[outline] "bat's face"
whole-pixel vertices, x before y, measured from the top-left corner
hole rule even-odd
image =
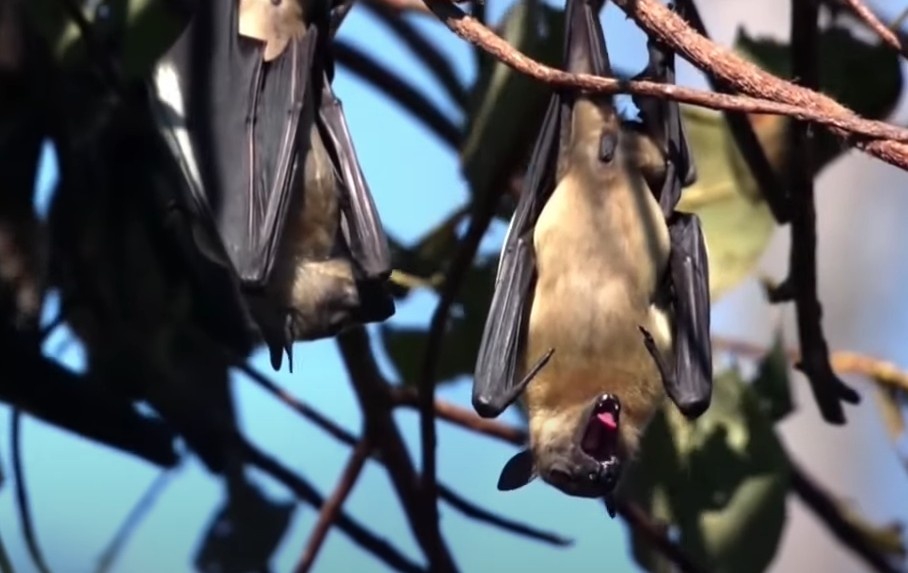
[[[569,495],[581,497],[602,497],[610,494],[617,484],[621,472],[622,462],[619,427],[621,406],[616,396],[609,394],[603,394],[595,399],[591,405],[583,410],[577,429],[569,438],[551,443],[537,452],[537,470],[543,480]]]

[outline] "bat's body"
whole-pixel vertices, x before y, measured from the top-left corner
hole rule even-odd
[[[332,335],[352,324],[382,320],[394,313],[393,300],[382,288],[391,271],[387,241],[370,192],[361,171],[340,104],[330,87],[333,68],[328,0],[228,0],[212,4],[211,33],[203,33],[203,24],[198,15],[156,68],[153,81],[154,105],[165,139],[182,166],[187,183],[181,206],[193,218],[199,251],[235,276],[257,326],[271,349],[273,366],[279,368],[282,348],[288,351],[293,340],[310,340]],[[199,41],[207,48],[205,63],[196,56]]]
[[[473,397],[474,408],[484,417],[495,417],[523,392],[529,416],[530,447],[505,464],[498,489],[517,489],[538,475],[569,495],[608,498],[618,481],[624,461],[635,455],[641,433],[667,393],[687,417],[695,417],[705,410],[711,395],[708,274],[704,242],[695,216],[673,212],[683,184],[694,176],[676,105],[655,117],[645,114],[642,128],[622,126],[610,96],[582,93],[555,93],[538,139],[524,188],[505,240],[494,294],[477,363]],[[566,70],[608,76],[610,68],[598,13],[601,3],[596,0],[567,0]],[[661,57],[654,68],[663,74],[671,59]]]
[[[578,100],[574,107],[572,139],[566,150],[568,167],[544,207],[533,230],[537,278],[529,323],[525,360],[531,362],[551,347],[557,350],[526,391],[526,403],[530,416],[531,446],[535,449],[573,435],[575,428],[585,423],[584,412],[595,398],[605,393],[621,395],[621,444],[633,450],[640,430],[651,416],[663,393],[661,377],[649,353],[640,341],[639,324],[651,331],[660,347],[669,353],[671,346],[668,317],[656,299],[668,263],[670,247],[668,229],[657,202],[639,172],[626,169],[626,146],[619,137],[618,120],[613,107]],[[604,166],[595,153],[604,126],[618,138],[614,159]]]

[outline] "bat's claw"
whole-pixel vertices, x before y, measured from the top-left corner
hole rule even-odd
[[[283,349],[286,354],[288,361],[288,369],[291,374],[293,371],[293,365],[292,346],[295,338],[294,333],[294,322],[292,312],[292,310],[285,315],[284,334],[284,344]]]
[[[616,509],[614,497],[611,493],[603,497],[606,509],[610,517],[614,519],[616,515]]]

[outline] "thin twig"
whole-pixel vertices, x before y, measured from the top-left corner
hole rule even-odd
[[[682,573],[703,573],[707,571],[695,563],[678,544],[669,539],[666,533],[666,528],[655,522],[642,508],[631,502],[624,500],[616,500],[616,512],[627,522],[629,527],[640,535],[661,554],[675,565]]]
[[[317,521],[310,536],[300,561],[295,569],[296,573],[308,573],[311,569],[326,538],[328,533],[344,503],[355,485],[359,477],[370,452],[371,447],[367,439],[363,439],[356,445],[334,491],[322,507]]]
[[[830,360],[833,370],[842,375],[849,374],[865,376],[885,385],[898,388],[908,393],[908,371],[889,361],[863,354],[850,351],[835,351],[830,355]],[[722,337],[713,337],[712,342],[714,348],[720,349],[736,354],[743,355],[753,358],[760,358],[768,352],[767,348],[756,344]],[[795,349],[789,349],[784,352],[790,362],[796,362],[800,360],[800,353]]]
[[[451,99],[462,109],[466,107],[468,100],[468,93],[458,77],[450,60],[425,36],[410,22],[404,19],[403,15],[390,9],[382,4],[371,2],[365,2],[362,6],[371,12],[394,33],[416,58],[420,60],[425,67],[430,70]]]
[[[822,308],[817,295],[816,222],[813,176],[813,139],[806,124],[794,122],[788,126],[790,160],[788,160],[790,183],[792,189],[790,266],[788,278],[769,297],[774,302],[781,302],[790,296],[794,298],[802,358],[797,366],[808,378],[817,404],[824,419],[831,424],[845,424],[845,418],[842,402],[859,403],[859,395],[836,376],[830,364],[828,347],[822,329]],[[799,0],[792,0],[791,49],[792,74],[808,87],[815,88],[819,85],[818,54],[818,4]]]
[[[558,544],[567,538],[554,533],[543,531],[496,514],[463,497],[439,479],[438,486],[439,498],[447,503],[467,517],[514,534],[528,537],[547,542]],[[343,444],[353,447],[359,442],[358,438],[323,414],[293,396],[249,366],[243,369],[254,380],[259,383],[273,395]],[[472,412],[460,407],[437,399],[435,405],[437,416],[456,425],[518,445],[525,443],[526,435],[522,430],[505,426],[494,421],[478,417]],[[392,392],[395,404],[405,404],[416,408],[418,404],[417,392],[411,390],[399,395],[396,391],[405,389],[393,387]],[[381,457],[373,450],[372,457],[383,464]]]
[[[14,569],[4,542],[0,536],[0,573],[14,573]]]
[[[96,573],[104,573],[110,570],[116,558],[120,553],[138,526],[152,508],[172,478],[174,470],[166,470],[158,474],[134,506],[116,532],[114,536],[99,558]]]
[[[455,149],[459,149],[463,135],[461,128],[448,118],[424,95],[405,80],[388,70],[370,55],[348,43],[337,39],[332,46],[336,61],[361,78],[374,86],[381,92],[416,117],[440,139]]]
[[[404,508],[412,532],[429,562],[429,569],[435,573],[452,573],[458,570],[449,550],[440,535],[437,521],[433,522],[429,506],[434,500],[429,499],[426,491],[420,486],[417,474],[392,415],[392,407],[387,384],[380,372],[370,345],[368,336],[363,328],[354,328],[338,336],[337,342],[365,419],[366,433],[375,446],[380,448],[392,484]]]
[[[439,494],[444,496],[449,504],[466,516],[478,521],[484,522],[499,528],[516,533],[525,537],[559,546],[567,546],[573,543],[571,539],[540,530],[518,522],[498,516],[477,506],[440,483],[438,486]]]
[[[722,112],[728,124],[730,132],[761,193],[766,200],[777,222],[783,224],[789,221],[789,197],[767,156],[746,114],[726,110]],[[696,31],[704,37],[710,38],[694,0],[677,0],[681,13]],[[718,92],[731,93],[727,85],[719,80],[712,74],[707,72],[706,77],[712,89]]]
[[[872,546],[861,532],[855,529],[853,525],[843,516],[832,496],[810,478],[795,462],[790,460],[790,483],[795,493],[816,515],[827,527],[836,538],[860,557],[875,571],[882,573],[903,573],[891,563]]]
[[[908,18],[908,7],[906,7],[892,22],[888,27],[892,32],[897,32]]]
[[[22,414],[19,408],[13,407],[11,417],[11,446],[12,460],[15,483],[15,490],[21,525],[29,554],[37,569],[42,573],[51,573],[39,545],[31,511],[22,458],[21,447],[21,420]]]
[[[422,475],[422,488],[427,492],[429,517],[433,523],[438,524],[437,507],[435,403],[434,399],[438,366],[442,351],[451,308],[461,288],[463,281],[470,269],[481,242],[491,223],[499,197],[498,193],[491,192],[486,194],[481,206],[473,213],[467,233],[462,241],[440,290],[439,301],[431,318],[424,361],[418,385],[421,441],[423,470]]]
[[[377,536],[344,511],[337,512],[335,525],[355,543],[369,552],[390,568],[407,573],[423,573],[423,568],[413,562],[385,540]],[[313,486],[277,461],[248,442],[244,442],[243,447],[246,461],[272,477],[296,494],[299,499],[319,510],[324,504],[324,498]]]
[[[898,52],[904,54],[904,50],[899,39],[893,31],[879,20],[873,12],[860,0],[839,0],[849,6],[853,12],[887,44]]]
[[[352,446],[359,440],[351,433],[317,410],[293,396],[266,376],[247,363],[244,363],[238,366],[243,373],[261,387],[317,426],[323,431],[340,441]]]
[[[506,425],[497,421],[480,417],[473,411],[436,399],[435,404],[436,415],[440,418],[473,432],[518,446],[525,445],[527,438],[527,434],[523,429]],[[419,400],[417,393],[412,388],[392,387],[392,398],[397,405],[418,408]]]

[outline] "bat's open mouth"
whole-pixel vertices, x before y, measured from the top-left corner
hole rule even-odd
[[[581,443],[581,447],[584,452],[598,461],[603,462],[610,460],[616,455],[618,442],[620,414],[620,404],[616,397],[609,395],[604,395],[599,398],[588,419]]]

